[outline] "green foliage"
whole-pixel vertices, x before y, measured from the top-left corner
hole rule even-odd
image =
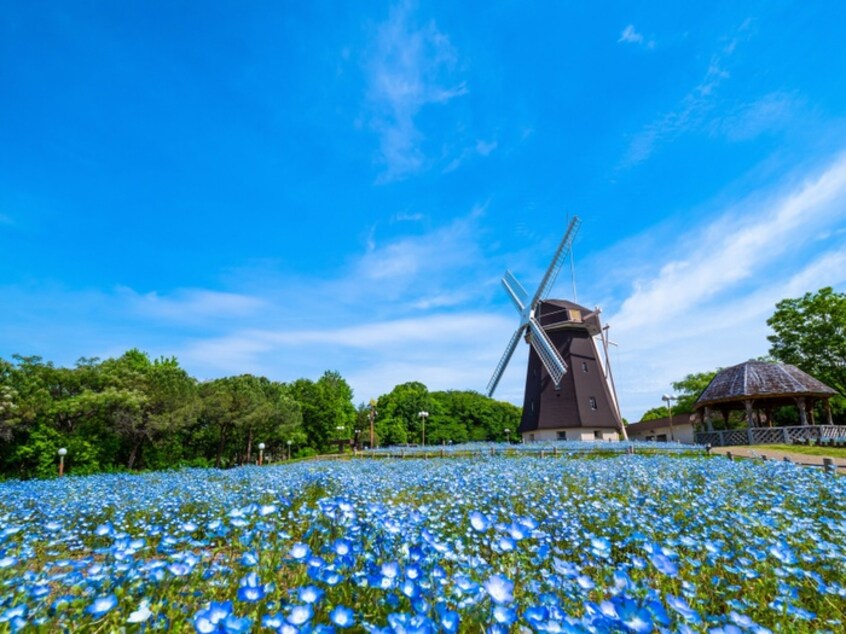
[[[775,313],[766,321],[775,333],[767,338],[771,343],[770,354],[777,360],[794,365],[835,389],[842,395],[846,394],[846,293],[837,293],[830,287],[825,287],[814,293],[807,293],[800,298],[785,299],[777,303]]]
[[[709,371],[689,374],[679,381],[671,383],[678,399],[673,406],[672,410],[674,414],[681,413],[694,413],[694,405],[699,396],[722,368]]]
[[[641,418],[641,421],[648,421],[655,420],[667,417],[667,406],[658,406],[646,411]]]
[[[472,391],[449,391],[429,392],[425,385],[416,381],[396,386],[389,394],[380,397],[377,404],[376,432],[379,444],[383,445],[411,443],[421,444],[423,419],[418,415],[422,411],[430,413],[426,420],[426,445],[475,441],[516,439],[522,410],[511,404],[497,401]],[[507,437],[504,429],[510,430]]]

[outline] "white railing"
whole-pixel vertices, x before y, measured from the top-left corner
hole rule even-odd
[[[846,440],[846,426],[836,425],[811,425],[807,426],[775,427],[766,427],[706,432],[695,433],[695,442],[702,445],[722,446],[805,443],[811,441],[819,442],[827,440]]]

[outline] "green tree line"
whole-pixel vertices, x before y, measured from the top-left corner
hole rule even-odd
[[[473,392],[430,392],[420,383],[407,383],[380,397],[373,405],[353,406],[353,391],[339,373],[327,370],[317,381],[302,378],[287,384],[248,374],[200,382],[188,374],[174,358],[153,359],[135,348],[114,359],[81,358],[73,367],[59,367],[39,357],[14,355],[11,360],[0,359],[0,476],[17,478],[44,477],[56,474],[57,449],[67,448],[66,466],[71,473],[82,474],[106,471],[202,466],[228,467],[256,462],[262,442],[264,457],[272,460],[337,451],[340,444],[369,443],[371,409],[375,413],[374,440],[379,445],[421,442],[422,424],[418,412],[427,410],[427,444],[504,438],[504,429],[516,432],[521,410]]]

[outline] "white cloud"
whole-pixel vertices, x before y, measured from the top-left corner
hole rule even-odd
[[[439,31],[433,20],[419,27],[414,24],[410,3],[403,2],[393,8],[387,21],[379,25],[375,37],[374,48],[367,65],[368,99],[376,110],[373,125],[380,137],[381,160],[387,168],[379,180],[383,182],[402,178],[422,170],[427,159],[420,147],[422,136],[416,125],[415,118],[423,107],[433,104],[443,104],[468,92],[465,83],[448,81],[457,60],[455,52],[447,36]]]
[[[734,364],[767,353],[766,321],[778,300],[816,290],[824,285],[843,285],[846,280],[846,245],[838,228],[846,221],[846,156],[842,156],[809,178],[778,196],[759,196],[735,206],[704,226],[695,227],[672,243],[673,256],[651,272],[634,279],[632,290],[608,321],[613,327],[613,337],[620,343],[619,368],[615,368],[624,414],[631,420],[649,408],[660,404],[660,393],[686,374]]]
[[[123,287],[117,290],[125,297],[133,311],[143,316],[180,322],[189,321],[250,317],[265,306],[265,301],[260,298],[241,294],[197,289],[184,289],[165,295],[154,292],[139,294],[131,289]]]
[[[642,43],[644,38],[641,34],[637,32],[632,24],[628,24],[624,29],[619,37],[618,42],[637,43]]]
[[[457,156],[449,162],[442,172],[447,173],[454,171],[468,159],[475,156],[488,157],[498,146],[497,140],[488,142],[483,140],[477,140],[475,145],[466,148]]]

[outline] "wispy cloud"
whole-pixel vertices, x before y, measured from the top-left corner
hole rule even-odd
[[[386,168],[379,181],[384,182],[402,178],[422,170],[427,162],[421,146],[422,137],[415,120],[421,109],[430,104],[444,104],[467,92],[466,83],[452,79],[452,72],[457,62],[456,53],[447,35],[439,31],[434,20],[420,26],[416,24],[410,2],[402,2],[391,10],[388,20],[378,26],[373,49],[367,64],[368,99],[375,111],[373,125],[379,135],[381,161]]]
[[[486,157],[496,150],[498,146],[497,140],[491,141],[477,140],[475,144],[466,148],[456,157],[451,160],[443,170],[443,173],[448,173],[455,170],[470,158],[477,156]]]
[[[650,49],[655,47],[655,41],[652,39],[645,39],[644,35],[638,32],[632,24],[628,24],[622,31],[618,40],[618,43],[625,43],[645,46]]]
[[[610,318],[616,339],[621,343],[620,355],[622,364],[619,387],[629,398],[623,405],[634,417],[658,403],[661,391],[688,373],[736,363],[767,352],[766,321],[778,299],[811,291],[828,284],[839,285],[846,282],[846,245],[837,229],[846,223],[846,156],[842,156],[782,194],[756,196],[725,211],[718,219],[694,228],[670,245],[674,256],[652,272],[634,280],[632,290]]]
[[[749,24],[748,20],[738,28],[735,36],[723,43],[715,53],[710,56],[708,65],[701,79],[682,99],[678,107],[662,114],[646,126],[632,138],[627,151],[621,163],[621,167],[630,167],[647,160],[660,145],[672,142],[683,134],[694,130],[725,131],[731,136],[730,130],[738,130],[742,127],[749,133],[759,134],[764,128],[760,126],[766,121],[766,102],[757,102],[747,105],[735,105],[733,109],[737,113],[746,110],[751,115],[756,103],[764,107],[755,119],[758,125],[733,126],[723,129],[719,123],[719,119],[714,119],[718,98],[718,88],[731,77],[728,67],[728,61],[735,52],[740,42],[748,36]],[[772,111],[774,103],[769,107]]]
[[[786,126],[796,118],[797,113],[802,105],[801,100],[798,96],[784,92],[778,91],[766,95],[755,101],[748,103],[743,103],[733,108],[729,108],[727,112],[718,119],[714,119],[710,124],[711,133],[718,136],[724,136],[732,141],[743,141],[757,137],[766,132],[777,130]]]
[[[129,288],[121,287],[119,291],[129,303],[132,310],[142,316],[172,321],[187,322],[205,321],[232,318],[244,318],[255,314],[265,306],[266,302],[261,298],[235,293],[221,292],[198,289],[183,289],[164,295],[155,292],[140,294]]]

